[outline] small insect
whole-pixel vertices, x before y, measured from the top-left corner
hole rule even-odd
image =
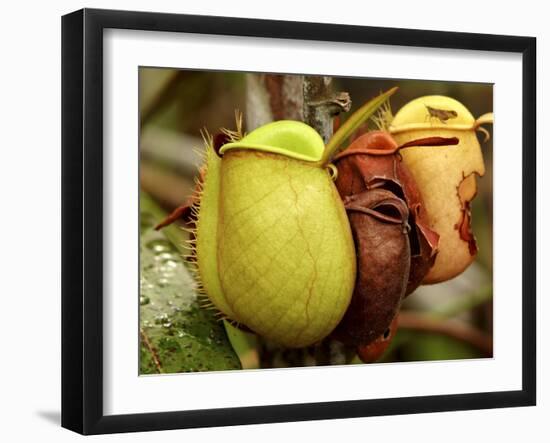
[[[430,119],[435,118],[444,123],[448,120],[457,117],[457,112],[453,110],[445,110],[433,108],[427,105],[425,105],[427,109],[428,113],[427,119],[432,120]]]

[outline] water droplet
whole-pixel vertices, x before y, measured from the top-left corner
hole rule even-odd
[[[140,305],[146,305],[150,302],[150,298],[147,296],[142,295],[141,297],[140,295]]]
[[[161,253],[165,251],[169,251],[170,249],[170,244],[167,240],[163,239],[156,239],[147,243],[147,247],[152,250],[156,253]]]
[[[161,324],[167,321],[168,321],[168,315],[167,313],[163,313],[155,317],[155,324]]]
[[[167,279],[173,277],[174,274],[171,272],[165,272],[164,268],[160,267],[162,268],[160,269],[162,277],[166,278]]]
[[[155,255],[155,260],[165,263],[169,261],[173,261],[173,254],[170,252],[162,252],[160,251],[166,251],[164,250],[159,251],[157,249],[155,252],[159,252]]]

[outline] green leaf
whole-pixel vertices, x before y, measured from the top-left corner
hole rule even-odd
[[[442,360],[464,359],[479,358],[484,356],[475,349],[466,343],[445,336],[411,331],[408,344],[402,347],[401,354],[403,361],[419,361]]]
[[[140,373],[144,374],[207,371],[234,369],[241,369],[240,362],[227,337],[223,323],[215,318],[215,312],[200,307],[193,277],[187,268],[182,257],[187,236],[182,229],[174,225],[160,232],[154,231],[153,226],[164,218],[165,214],[157,207],[147,195],[141,192],[140,198]]]
[[[397,361],[401,362],[416,361],[437,361],[461,359],[481,358],[483,355],[468,344],[443,335],[400,329],[397,333],[389,347],[378,362],[392,362]]]
[[[321,162],[326,164],[336,154],[342,145],[356,130],[376,112],[381,105],[385,102],[396,92],[398,88],[394,87],[372,99],[354,112],[340,127],[333,135],[327,144]]]

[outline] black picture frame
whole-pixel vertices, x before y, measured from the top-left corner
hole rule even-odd
[[[508,407],[536,405],[536,92],[536,38],[525,37],[293,22],[221,17],[85,9],[63,16],[62,25],[62,426],[83,434],[92,434],[265,423]],[[522,152],[523,229],[522,234],[522,390],[512,391],[313,403],[117,415],[103,415],[103,227],[103,31],[107,28],[309,40],[508,52],[521,54],[523,67]]]

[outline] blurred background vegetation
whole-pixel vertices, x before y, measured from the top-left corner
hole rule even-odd
[[[235,329],[215,318],[215,312],[202,310],[194,288],[192,276],[181,257],[187,253],[184,244],[188,236],[179,226],[172,226],[160,234],[151,230],[166,214],[186,201],[193,191],[201,160],[202,139],[199,132],[205,128],[213,135],[222,127],[233,129],[235,125],[235,110],[242,110],[246,117],[250,100],[250,74],[235,72],[217,72],[147,68],[140,68],[139,96],[140,102],[141,264],[141,293],[140,297],[141,355],[141,374],[247,368],[301,366],[325,364],[360,363],[357,359],[342,350],[337,343],[328,343],[303,350],[283,350],[262,343],[254,336]],[[473,225],[479,248],[478,258],[463,274],[448,282],[419,288],[405,300],[402,311],[410,319],[398,331],[391,345],[380,361],[393,362],[458,359],[492,356],[492,139],[482,145],[487,172],[478,182],[478,194],[472,203]],[[399,90],[390,100],[394,113],[412,99],[425,95],[447,95],[463,103],[475,117],[492,111],[493,85],[469,83],[351,78],[332,78],[332,88],[336,91],[347,91],[352,98],[351,111],[340,115],[342,121],[366,101],[391,87],[399,86]]]

